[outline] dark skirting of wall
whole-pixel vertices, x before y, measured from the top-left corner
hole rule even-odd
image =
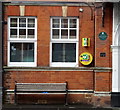
[[[111,106],[114,107],[120,107],[120,92],[112,92],[111,95]]]

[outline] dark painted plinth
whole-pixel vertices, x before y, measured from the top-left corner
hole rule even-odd
[[[111,95],[111,106],[114,107],[120,107],[120,92],[112,92]]]

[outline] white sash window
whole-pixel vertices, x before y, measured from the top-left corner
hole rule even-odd
[[[50,49],[51,53],[50,58],[50,66],[55,67],[77,67],[78,65],[78,18],[74,17],[69,17],[65,18],[61,17],[52,17],[51,20],[51,45]]]
[[[9,17],[8,20],[8,66],[13,66],[26,67],[30,66],[31,67],[36,66],[36,61],[37,45],[37,22],[36,17]]]

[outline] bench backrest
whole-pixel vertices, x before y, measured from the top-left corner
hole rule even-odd
[[[16,83],[16,91],[66,91],[66,89],[67,83]]]

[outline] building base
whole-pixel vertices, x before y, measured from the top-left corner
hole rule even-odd
[[[114,107],[120,107],[120,92],[112,92],[111,95],[111,106]]]

